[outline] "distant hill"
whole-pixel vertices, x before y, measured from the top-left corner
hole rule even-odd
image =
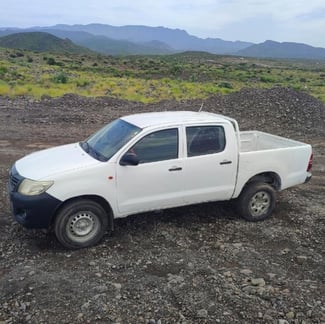
[[[239,41],[227,41],[217,38],[210,38],[204,39],[190,35],[185,30],[177,29],[172,29],[164,27],[134,26],[120,26],[120,27],[102,24],[74,25],[67,25],[61,24],[50,27],[49,28],[53,30],[76,31],[80,31],[87,32],[91,34],[105,36],[112,39],[119,40],[125,40],[136,43],[144,43],[154,41],[158,41],[166,44],[175,51],[205,51],[216,54],[230,54],[247,47],[253,44],[253,43]]]
[[[277,58],[310,59],[325,59],[325,49],[313,47],[305,44],[290,42],[284,42],[282,43],[268,40],[260,44],[256,44],[241,50],[236,53],[238,55],[253,57],[264,58]]]
[[[66,39],[69,39],[76,44],[107,55],[160,54],[168,54],[191,51],[205,52],[222,55],[232,55],[263,58],[270,58],[315,59],[325,60],[325,48],[317,48],[304,44],[289,42],[281,43],[269,40],[260,44],[256,44],[240,41],[227,41],[217,38],[208,38],[204,39],[188,34],[185,30],[160,27],[136,26],[124,26],[118,27],[104,24],[70,25],[62,24],[48,27],[34,27],[26,29],[10,28],[0,28],[0,36],[16,33],[29,32],[39,32],[51,34],[64,40],[66,45],[54,46],[60,48],[74,45]],[[40,45],[41,50],[47,43]],[[47,41],[46,36],[43,42]]]
[[[161,42],[157,41],[150,42],[144,43],[135,43],[130,41],[124,40],[118,40],[109,38],[105,36],[93,35],[87,32],[79,31],[68,31],[56,30],[49,29],[46,31],[58,37],[64,38],[68,38],[75,43],[81,46],[83,46],[100,53],[108,55],[121,55],[144,54],[168,54],[176,52],[167,45]]]
[[[38,31],[47,32],[62,38],[68,38],[78,44],[106,54],[165,54],[186,51],[204,51],[216,54],[232,54],[253,44],[253,43],[237,41],[233,42],[215,38],[210,38],[204,39],[190,35],[184,30],[161,27],[135,26],[123,26],[119,27],[101,24],[77,25],[61,25],[46,27],[35,27],[27,29],[21,29],[9,28],[11,29],[0,28],[0,34],[7,34],[15,32],[32,31]]]
[[[6,36],[0,37],[0,47],[28,50],[42,52],[65,53],[92,53],[89,49],[78,46],[74,44],[71,40],[67,39],[62,39],[55,36],[51,34],[43,32],[24,32],[20,33],[14,33]]]
[[[29,32],[27,33],[45,31],[50,34],[62,39],[69,39],[76,44],[97,52],[108,55],[124,55],[147,54],[151,55],[158,54],[171,54],[176,52],[176,51],[163,42],[157,41],[153,41],[140,43],[136,43],[129,41],[112,39],[105,36],[97,35],[82,31],[69,31],[39,27],[33,27],[35,28],[23,29],[10,29],[0,30],[0,35],[11,35],[16,33]]]
[[[90,37],[75,41],[77,44],[82,45],[100,53],[104,54],[115,55],[127,55],[146,54],[150,55],[159,54],[169,54],[175,52],[166,45],[167,44],[159,43],[161,44],[155,43],[139,44],[127,41],[121,40],[110,39],[104,36],[92,36]]]

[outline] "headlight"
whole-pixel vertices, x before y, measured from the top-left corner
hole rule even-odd
[[[34,195],[38,195],[44,192],[52,186],[54,182],[52,181],[36,181],[28,179],[24,179],[20,185],[19,184],[18,192],[24,195],[32,196]]]

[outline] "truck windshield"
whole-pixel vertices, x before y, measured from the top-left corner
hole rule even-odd
[[[85,151],[93,157],[100,161],[107,161],[121,148],[132,138],[141,131],[141,128],[131,124],[121,119],[117,119],[104,127],[97,132],[91,136],[85,141],[80,143],[80,145],[83,149]]]

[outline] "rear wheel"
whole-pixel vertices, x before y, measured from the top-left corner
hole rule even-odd
[[[245,219],[251,221],[260,221],[265,219],[269,217],[274,209],[275,205],[275,192],[273,188],[269,184],[263,183],[252,182],[245,187],[239,197],[237,203],[238,210],[241,216]]]
[[[66,204],[59,212],[55,220],[54,229],[58,241],[65,247],[71,249],[75,249],[87,247],[94,245],[100,241],[108,228],[109,223],[108,220],[109,215],[108,215],[103,207],[97,203],[91,200],[77,200]]]

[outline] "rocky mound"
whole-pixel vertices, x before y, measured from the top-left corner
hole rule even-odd
[[[87,124],[104,124],[117,117],[135,112],[173,110],[194,110],[198,111],[203,103],[203,110],[220,113],[237,119],[242,130],[257,129],[277,134],[289,136],[293,134],[303,137],[311,135],[325,135],[325,105],[316,99],[304,93],[287,88],[278,87],[270,89],[259,89],[247,88],[225,96],[219,95],[213,96],[205,100],[192,100],[179,102],[173,101],[165,101],[148,105],[106,97],[91,98],[78,96],[71,94],[58,98],[45,97],[38,101],[22,97],[14,99],[0,97],[0,108],[15,109],[23,109],[19,117],[23,119],[26,113],[29,119],[34,114],[34,123],[52,123],[66,121],[72,126],[81,122]]]
[[[325,105],[313,97],[303,93],[287,88],[273,88],[271,89],[244,89],[239,92],[231,94],[222,98],[221,107],[222,113],[232,116],[242,122],[242,127],[249,129],[260,129],[282,135],[288,135],[293,133],[301,135],[316,134],[325,134]]]

